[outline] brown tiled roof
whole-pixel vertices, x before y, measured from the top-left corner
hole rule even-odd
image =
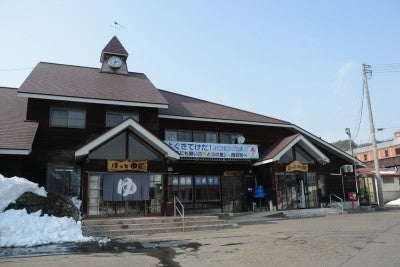
[[[125,49],[119,40],[116,36],[113,36],[113,37],[105,47],[102,51],[102,55],[104,53],[116,54],[121,55],[128,56],[128,52]]]
[[[284,149],[294,140],[299,136],[301,135],[298,133],[277,141],[268,149],[265,151],[261,151],[261,155],[260,156],[259,161],[262,161],[274,158],[280,152]]]
[[[250,112],[218,104],[203,100],[182,95],[158,89],[170,105],[168,109],[159,110],[159,115],[166,115],[188,117],[223,120],[229,120],[264,123],[281,124],[285,124],[290,125],[290,123],[288,122]]]
[[[17,90],[14,88],[10,88],[0,87],[0,149],[25,150],[30,150],[35,136],[38,125],[38,123],[25,121],[27,102],[26,98],[17,97]]]
[[[120,75],[100,72],[98,68],[92,68],[59,64],[41,62],[33,69],[31,73],[18,90],[19,93],[24,93],[39,94],[53,96],[75,97],[99,100],[105,100],[120,101],[167,105],[168,103],[161,94],[150,81],[145,74],[139,73],[129,73],[129,75]]]

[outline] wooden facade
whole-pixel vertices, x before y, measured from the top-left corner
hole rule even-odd
[[[171,202],[175,196],[180,198],[188,212],[197,213],[222,212],[242,212],[252,210],[254,202],[261,208],[291,209],[296,208],[315,208],[325,204],[330,193],[342,196],[343,192],[355,191],[354,175],[349,175],[337,176],[342,165],[352,163],[353,159],[346,154],[302,129],[287,122],[213,103],[156,89],[143,74],[113,74],[107,68],[107,73],[93,69],[45,64],[39,66],[39,70],[31,75],[37,75],[41,68],[46,70],[59,69],[54,77],[27,77],[32,85],[41,78],[55,84],[54,90],[58,90],[58,82],[63,83],[67,92],[54,96],[43,94],[41,84],[29,86],[24,85],[19,90],[22,96],[27,97],[26,120],[39,123],[29,155],[0,155],[0,171],[7,176],[17,175],[26,177],[52,191],[78,197],[83,200],[83,213],[89,216],[169,215]],[[166,131],[186,131],[192,135],[196,132],[207,132],[216,135],[227,133],[238,134],[246,144],[258,147],[257,158],[228,158],[216,157],[188,158],[167,145]],[[104,186],[105,181],[120,174],[135,179],[142,174],[147,175],[146,200],[103,201],[103,194],[109,189]],[[99,85],[89,89],[101,97],[111,90],[120,90],[123,85],[135,86],[139,84],[138,88],[127,87],[124,91],[136,90],[149,98],[137,102],[120,98],[110,99],[86,98],[77,96],[74,87],[80,88],[82,80],[72,81],[73,76],[67,74],[59,78],[61,71],[83,71],[92,82],[85,85],[82,90],[93,84]],[[56,109],[83,111],[84,123],[78,127],[51,126],[51,112]],[[116,172],[107,168],[107,160],[120,160],[145,161],[149,169],[144,173],[139,170]],[[137,121],[129,118],[112,127],[107,127],[107,113],[135,114]],[[294,160],[299,160],[308,167],[308,172],[288,173],[285,168]],[[255,195],[255,187],[261,187],[266,194],[261,197]],[[110,80],[115,82],[115,87],[107,88],[102,85]],[[132,194],[137,191],[136,185],[123,184],[130,187]],[[197,142],[190,139],[173,141]],[[300,194],[305,201],[299,199]]]

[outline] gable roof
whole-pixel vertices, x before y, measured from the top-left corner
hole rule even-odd
[[[92,68],[59,64],[39,62],[18,90],[18,95],[26,97],[91,103],[108,104],[128,106],[136,106],[160,108],[168,108],[168,103],[162,95],[154,86],[144,73],[129,73],[129,75],[120,75],[101,72],[96,68]]]
[[[36,122],[25,121],[27,103],[27,99],[23,98],[17,97],[17,88],[12,88],[0,87],[0,154],[13,154],[26,155],[30,154],[34,138],[39,124]]]
[[[299,145],[301,147],[306,151],[314,158],[319,162],[323,164],[331,162],[328,158],[316,147],[302,135],[298,133],[298,134],[293,135],[277,141],[260,157],[259,161],[252,165],[257,166],[280,160],[281,157],[295,145]]]
[[[174,160],[176,160],[180,158],[178,153],[165,143],[155,136],[134,120],[130,117],[125,120],[119,124],[82,147],[75,152],[75,156],[76,158],[88,155],[91,151],[100,145],[105,143],[113,137],[117,135],[126,129],[129,129],[149,144],[155,149],[163,154],[167,158]]]
[[[246,122],[255,122],[273,124],[291,125],[290,123],[285,121],[242,110],[211,102],[175,93],[159,89],[160,92],[169,103],[168,109],[158,111],[160,118],[194,119],[198,120],[219,121],[224,120]]]
[[[112,38],[102,51],[102,55],[105,53],[119,55],[128,56],[128,53],[119,40],[116,36],[113,36]]]

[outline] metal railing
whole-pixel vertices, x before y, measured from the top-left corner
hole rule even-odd
[[[329,203],[330,207],[338,210],[342,212],[343,214],[344,210],[344,200],[338,196],[334,194],[329,194],[329,198],[330,202]],[[334,200],[331,198],[337,199],[335,200]],[[338,200],[341,202],[335,201],[337,200]]]
[[[175,196],[174,199],[174,217],[176,217],[177,213],[178,212],[182,219],[182,230],[184,233],[185,229],[185,214],[184,207],[180,200]],[[177,205],[178,203],[180,207],[180,210]]]

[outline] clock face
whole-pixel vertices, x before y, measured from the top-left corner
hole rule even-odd
[[[122,65],[122,61],[120,57],[115,56],[111,56],[108,60],[108,65],[112,68],[118,68]]]

